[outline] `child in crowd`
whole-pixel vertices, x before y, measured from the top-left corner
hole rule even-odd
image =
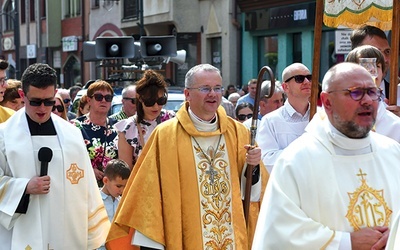
[[[112,221],[120,200],[122,194],[127,182],[130,175],[130,169],[126,162],[122,160],[118,159],[113,159],[108,162],[105,169],[104,174],[103,181],[104,185],[100,190],[103,201],[110,221]],[[105,249],[103,245],[100,249]]]

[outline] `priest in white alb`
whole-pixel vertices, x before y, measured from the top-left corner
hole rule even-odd
[[[268,183],[260,213],[253,243],[253,249],[372,249],[383,249],[387,243],[390,224],[400,208],[400,145],[395,141],[385,136],[370,131],[375,122],[381,90],[376,86],[369,72],[359,65],[351,63],[342,63],[334,66],[325,75],[322,84],[321,100],[327,116],[317,113],[306,128],[306,133],[293,142],[286,148],[277,161]]]
[[[22,88],[19,92],[25,103],[25,108],[21,109],[5,122],[0,125],[0,235],[1,249],[55,249],[59,250],[82,249],[95,249],[101,246],[105,241],[110,225],[97,185],[91,165],[81,133],[77,128],[52,113],[57,79],[56,71],[46,64],[37,63],[29,66],[22,76]]]

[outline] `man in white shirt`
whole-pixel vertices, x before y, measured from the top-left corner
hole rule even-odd
[[[323,80],[321,100],[326,112],[325,117],[317,113],[307,127],[303,135],[287,147],[276,162],[267,186],[256,228],[253,249],[383,249],[387,242],[389,231],[388,227],[393,217],[400,209],[400,164],[400,145],[395,141],[385,136],[370,131],[376,120],[380,92],[367,70],[361,66],[353,63],[342,63],[334,66],[326,74]]]
[[[287,99],[283,106],[276,110],[264,116],[261,120],[256,140],[262,151],[262,160],[270,173],[276,160],[281,153],[288,145],[302,134],[309,121],[310,113],[309,99],[311,94],[311,74],[309,69],[304,65],[300,63],[294,63],[285,68],[282,73],[282,78],[283,80],[282,87],[287,97]]]

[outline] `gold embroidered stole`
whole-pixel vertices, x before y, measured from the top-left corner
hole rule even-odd
[[[210,137],[202,137],[192,138],[192,147],[195,158],[195,165],[198,178],[198,182],[202,230],[203,242],[203,249],[235,249],[235,237],[233,228],[232,213],[232,195],[230,169],[229,160],[224,136],[217,135]]]

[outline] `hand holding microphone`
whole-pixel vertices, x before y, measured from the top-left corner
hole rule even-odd
[[[38,153],[38,158],[41,163],[40,173],[40,177],[36,176],[31,179],[28,183],[26,193],[29,194],[46,194],[49,192],[50,184],[50,178],[51,177],[47,176],[48,170],[48,164],[51,160],[53,155],[53,153],[51,149],[47,147],[41,147]]]

